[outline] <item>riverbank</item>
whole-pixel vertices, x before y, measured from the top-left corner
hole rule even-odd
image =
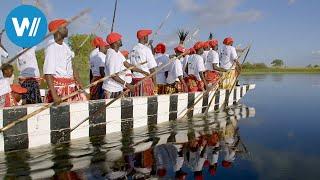
[[[243,75],[258,74],[271,74],[275,73],[290,74],[320,74],[320,68],[296,68],[288,67],[286,68],[264,68],[248,69],[244,68],[242,73]]]

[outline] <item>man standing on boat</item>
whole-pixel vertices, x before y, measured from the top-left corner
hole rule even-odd
[[[40,74],[37,61],[35,52],[36,48],[36,46],[34,46],[19,57],[17,63],[18,70],[20,71],[19,80],[20,85],[24,88],[28,89],[28,93],[22,95],[22,104],[31,104],[42,103],[39,86],[41,81]]]
[[[226,70],[222,68],[219,67],[219,55],[217,51],[218,51],[218,41],[215,39],[209,41],[210,49],[207,56],[207,60],[205,62],[205,69],[206,67],[205,77],[208,83],[212,84],[216,84],[219,79],[220,75],[219,75],[220,73],[218,72],[226,72]]]
[[[161,43],[157,44],[154,50],[155,54],[155,59],[157,63],[157,66],[160,67],[165,64],[169,63],[170,59],[169,59],[168,55],[165,54],[166,50],[166,48],[165,44]],[[163,94],[167,93],[165,91],[166,83],[166,79],[168,75],[168,66],[159,71],[156,76],[157,86],[157,90],[158,94]]]
[[[110,46],[110,47],[107,52],[105,62],[105,76],[109,76],[124,70],[128,68],[132,67],[132,65],[128,63],[123,55],[119,50],[122,45],[122,39],[121,41],[122,36],[119,33],[113,32],[107,36],[107,42]],[[104,89],[105,93],[105,98],[109,99],[111,98],[115,98],[121,94],[125,88],[131,89],[129,90],[134,93],[134,86],[130,84],[125,81],[125,73],[124,73],[117,75],[104,81],[102,88]],[[149,74],[137,68],[133,68],[132,71],[135,71],[141,73],[145,75]]]
[[[137,33],[137,38],[139,43],[134,47],[130,55],[131,55],[130,60],[132,65],[137,65],[146,61],[148,62],[138,67],[142,70],[148,73],[152,73],[155,72],[157,65],[156,61],[152,53],[151,49],[147,46],[149,41],[148,37],[151,33],[152,35],[152,30],[139,30]],[[156,89],[154,88],[156,85],[156,76],[153,76],[152,80],[151,78],[144,79],[143,83],[137,87],[135,89],[134,95],[137,96],[147,96],[154,95]],[[135,84],[142,80],[145,76],[145,75],[140,73],[134,72],[133,75],[133,83]]]
[[[166,92],[169,94],[181,92],[188,92],[187,84],[185,82],[183,76],[183,69],[182,64],[185,57],[180,57],[180,59],[175,59],[171,64],[170,62],[167,80],[167,85]],[[186,50],[185,49],[182,45],[180,45],[175,48],[174,49],[177,57],[181,56],[181,54],[185,53]]]
[[[82,88],[82,85],[80,81],[79,75],[73,65],[74,52],[72,52],[69,46],[65,42],[64,44],[64,39],[68,37],[68,30],[66,26],[67,21],[63,19],[57,19],[49,22],[48,28],[51,33],[55,31],[53,40],[51,40],[49,45],[45,51],[45,58],[43,70],[49,91],[45,101],[50,102],[60,103],[62,97],[66,96],[76,91],[80,88]],[[85,95],[79,94],[68,99],[68,101],[77,101],[86,100]]]
[[[97,51],[96,55],[91,58],[90,59],[90,71],[92,74],[92,78],[91,83],[92,83],[104,77],[105,75],[105,64],[106,54],[109,47],[109,44],[101,39],[98,43],[97,41],[98,53]],[[92,100],[103,99],[104,97],[104,92],[102,88],[102,84],[104,84],[102,82],[90,88],[90,92],[91,98]]]
[[[206,43],[205,41],[203,45],[205,46],[203,46],[204,50],[203,54],[202,55],[204,62],[204,64],[207,60],[208,54],[210,50],[210,46],[209,41],[206,41]]]
[[[204,50],[204,43],[202,42],[197,42],[193,47],[196,52],[196,53],[188,58],[187,67],[188,72],[188,76],[186,79],[188,87],[188,90],[191,92],[202,91],[206,88],[207,88],[207,82],[204,75],[205,69],[205,68],[202,56],[201,55],[203,54]]]
[[[236,49],[233,46],[234,41],[232,37],[226,37],[223,42],[224,46],[222,48],[220,55],[220,68],[222,68],[228,71],[229,72],[224,73],[224,79],[225,79],[222,84],[222,88],[227,89],[231,89],[236,77],[236,67],[239,67],[240,65],[238,61],[237,62],[238,57]]]
[[[102,41],[104,40],[100,37],[96,36],[92,41],[91,43],[94,48],[90,53],[89,58],[89,65],[90,63],[92,58],[98,54],[99,50],[99,45],[101,41]],[[90,67],[90,82],[91,82],[93,77],[92,72]]]

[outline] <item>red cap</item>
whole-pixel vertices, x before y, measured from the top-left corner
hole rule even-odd
[[[160,53],[164,54],[166,52],[166,48],[165,44],[161,43],[160,43],[158,44],[157,44],[154,50],[155,50],[155,53]]]
[[[159,169],[157,170],[157,174],[159,177],[163,177],[166,176],[166,169],[164,168]]]
[[[225,168],[230,168],[232,166],[232,162],[231,162],[224,160],[222,162],[222,166]]]
[[[203,43],[203,47],[206,48],[210,48],[210,46],[209,41],[207,41]]]
[[[184,53],[186,49],[181,45],[178,45],[175,49],[174,47],[174,51],[177,52]]]
[[[231,45],[234,41],[232,37],[228,37],[224,39],[223,44],[227,45]]]
[[[193,47],[196,51],[197,50],[204,47],[204,43],[200,41],[196,43]]]
[[[141,30],[137,31],[137,37],[138,39],[142,39],[142,38],[151,34],[152,34],[152,30],[146,29]]]
[[[102,41],[104,40],[100,37],[96,36],[92,41],[91,43],[93,47],[95,47],[99,46],[101,40]]]
[[[101,47],[105,47],[110,46],[107,42],[102,40],[101,43],[100,41],[98,46]]]
[[[20,94],[24,94],[28,92],[29,91],[25,88],[21,87],[21,85],[17,84],[12,84],[11,86],[11,90],[16,93]]]
[[[190,48],[189,51],[189,55],[195,54],[196,52],[194,48]]]
[[[209,160],[205,160],[204,164],[202,165],[205,167],[209,167],[210,163]]]
[[[118,34],[120,33],[113,32],[111,33],[107,36],[106,40],[108,44],[112,44],[118,41],[122,38],[122,35]]]
[[[124,57],[128,58],[129,52],[126,50],[122,50],[121,52]]]
[[[51,21],[48,26],[49,32],[52,32],[58,29],[60,26],[65,25],[67,24],[67,20],[63,19],[57,19],[52,21]]]
[[[211,41],[210,39],[209,44],[211,48],[215,48],[218,44],[218,40],[214,39],[212,40]]]

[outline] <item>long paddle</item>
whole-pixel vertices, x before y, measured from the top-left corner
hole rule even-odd
[[[215,96],[217,92],[216,90],[217,90],[219,86],[217,86],[220,82],[224,80],[226,77],[222,78],[221,80],[221,78],[218,80],[217,85],[209,87],[206,91],[204,91],[202,95],[198,98],[196,102],[194,102],[192,106],[188,108],[186,113],[180,118],[179,119],[179,120],[184,118],[189,113],[193,110],[194,110],[195,105],[200,102],[203,96],[207,94],[214,89],[214,93],[215,92],[211,99],[209,104],[206,109],[205,112],[206,113],[208,112],[209,108],[210,107],[214,97],[215,97]]]
[[[86,92],[85,91],[85,90],[98,84],[109,78],[117,76],[124,73],[128,70],[130,70],[138,66],[142,65],[146,63],[147,62],[144,62],[137,65],[137,66],[133,66],[117,73],[107,76],[96,81],[90,84],[83,89],[80,89],[62,98],[61,100],[64,101],[80,93]],[[55,105],[55,103],[49,103],[37,110],[27,115],[22,117],[17,120],[10,123],[4,127],[0,129],[0,133],[1,133],[13,127],[17,124],[19,123],[27,120],[43,111]]]
[[[241,73],[242,69],[241,68],[241,64],[242,66],[244,62],[245,62],[249,52],[251,48],[251,46],[250,44],[247,50],[246,54],[242,63],[241,62],[239,73],[237,73],[235,80],[235,81],[232,86],[231,89],[232,90],[230,91],[231,93],[234,88],[237,82],[237,80]],[[228,102],[224,102],[224,107],[226,108],[228,106]],[[230,94],[227,94],[227,98],[226,99],[228,100],[230,96]]]
[[[207,116],[209,109],[209,108],[211,105],[215,96],[215,94],[211,99],[209,103],[207,108],[206,109],[204,114],[206,114]],[[244,58],[244,61],[241,63],[243,64],[248,54],[249,53],[247,53]],[[248,48],[250,50],[251,45],[249,45]],[[240,57],[237,59],[240,59],[241,55]]]

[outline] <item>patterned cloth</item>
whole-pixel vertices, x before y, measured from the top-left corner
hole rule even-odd
[[[58,78],[54,77],[53,81],[54,87],[57,93],[57,95],[61,97],[61,98],[71,94],[79,89],[79,87],[76,83],[74,79],[70,78]],[[80,101],[88,100],[84,94],[80,93],[68,99],[67,102]],[[45,99],[45,102],[49,103],[53,102],[53,98],[52,97],[50,89]]]
[[[115,92],[110,92],[105,90],[104,92],[105,98],[106,99],[110,99],[117,98],[122,92],[123,91]]]
[[[166,85],[162,84],[158,84],[157,87],[157,93],[160,94],[166,94]]]
[[[203,91],[204,89],[204,83],[201,81],[197,80],[197,78],[193,75],[189,75],[189,76],[185,78],[185,81],[188,87],[188,91],[191,92]]]
[[[16,100],[15,99],[11,93],[6,93],[8,94],[5,94],[1,96],[0,97],[0,108],[9,107],[16,106],[17,104]]]
[[[226,89],[230,90],[234,84],[236,79],[237,74],[238,72],[234,69],[231,70],[227,72],[224,72],[222,78],[223,80],[220,84],[220,88],[222,89]]]
[[[104,91],[102,88],[103,82],[101,82],[96,85],[92,87],[90,87],[90,91],[91,99],[92,100],[104,99],[105,96]],[[96,76],[92,78],[91,83],[92,83],[99,80],[103,78],[104,77],[99,76],[101,77],[96,77]]]
[[[207,71],[204,73],[205,77],[205,78],[208,83],[209,84],[213,84],[213,85],[217,83],[219,80],[220,76],[218,72],[214,71]]]
[[[144,82],[135,88],[135,92],[132,94],[135,96],[150,96],[154,95],[154,86],[153,82],[151,78],[147,78],[143,81]],[[133,78],[133,84],[136,84],[144,78]]]
[[[19,82],[21,86],[22,87],[27,89],[28,91],[27,93],[22,95],[22,100],[27,104],[31,104],[42,103],[42,101],[40,91],[39,82],[40,84],[40,79],[33,78],[29,78],[23,79],[19,78]]]
[[[166,85],[166,94],[182,93],[184,93],[184,89],[183,84],[179,81],[177,81],[173,84]]]

